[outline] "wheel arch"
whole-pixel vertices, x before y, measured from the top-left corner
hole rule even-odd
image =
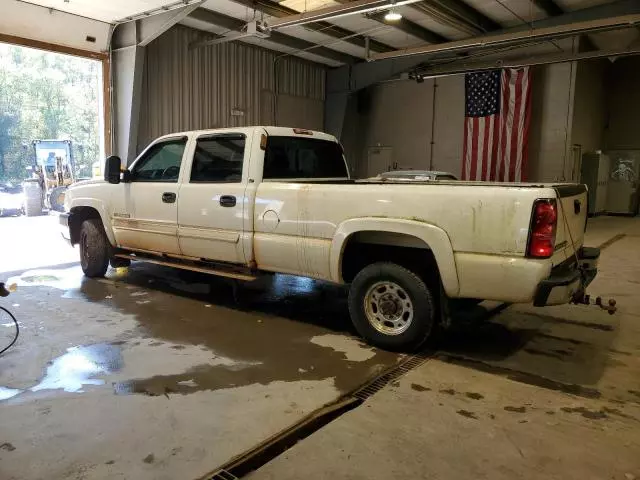
[[[437,226],[424,222],[413,220],[388,218],[360,218],[347,220],[338,226],[332,242],[330,254],[330,270],[332,280],[339,283],[345,283],[343,268],[348,245],[353,242],[373,243],[377,245],[395,247],[403,247],[423,249],[430,253],[437,267],[443,287],[448,296],[456,297],[459,291],[459,285],[454,255],[450,240],[446,232]]]
[[[116,245],[115,236],[112,230],[102,203],[89,199],[83,203],[74,202],[70,209],[69,226],[71,242],[73,246],[79,242],[81,225],[86,219],[96,218],[101,220],[105,233],[112,247]]]

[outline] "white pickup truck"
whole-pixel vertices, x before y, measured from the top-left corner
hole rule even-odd
[[[351,181],[340,143],[330,135],[309,130],[274,127],[251,127],[176,133],[158,138],[125,170],[116,156],[106,159],[105,180],[81,182],[68,189],[65,201],[66,213],[60,217],[67,239],[80,246],[81,267],[88,277],[104,276],[108,267],[139,260],[248,280],[268,272],[291,274],[349,285],[349,312],[357,330],[369,343],[388,349],[414,349],[423,343],[434,327],[445,319],[445,300],[471,299],[529,303],[539,306],[560,304],[584,299],[584,290],[596,274],[599,249],[582,247],[587,217],[587,187],[575,184],[510,184],[445,181],[435,182]]]

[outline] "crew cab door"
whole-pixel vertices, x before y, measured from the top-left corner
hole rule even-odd
[[[252,236],[252,224],[248,223],[245,229],[245,219],[252,219],[253,205],[253,198],[247,197],[246,192],[251,146],[253,139],[250,130],[230,131],[220,133],[199,135],[194,141],[192,161],[181,187],[178,209],[178,224],[179,245],[183,255],[200,259],[243,264],[249,263],[252,252],[246,250]]]
[[[179,182],[180,173],[187,144],[187,137],[178,137],[174,138],[166,138],[153,144],[136,160],[131,169],[130,182],[118,184],[121,190],[117,192],[112,200],[112,222],[117,243],[123,248],[173,254],[180,254],[177,230]]]

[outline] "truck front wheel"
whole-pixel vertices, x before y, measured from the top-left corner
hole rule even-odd
[[[82,222],[80,233],[80,243],[79,241],[81,265],[83,271],[86,276],[91,278],[104,276],[108,268],[110,253],[110,246],[103,227],[102,222],[98,219],[89,219]]]
[[[390,350],[415,350],[424,343],[431,332],[434,322],[434,305],[432,292],[420,277],[406,268],[393,263],[379,262],[367,266],[358,273],[352,282],[349,293],[349,310],[352,321],[359,334],[374,346]]]

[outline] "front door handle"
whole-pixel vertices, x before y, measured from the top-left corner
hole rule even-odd
[[[165,203],[175,203],[176,199],[176,194],[172,192],[166,192],[162,194],[162,201]]]
[[[220,205],[224,207],[232,207],[236,206],[236,197],[231,195],[222,195],[219,200]]]

